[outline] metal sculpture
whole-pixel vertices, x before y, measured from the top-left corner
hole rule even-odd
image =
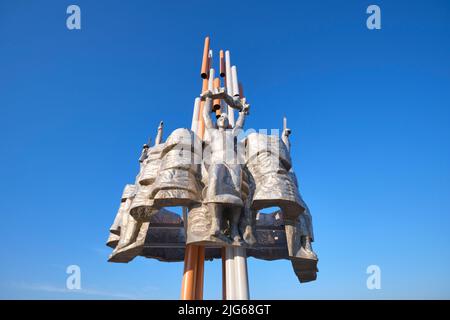
[[[246,258],[249,256],[264,260],[289,259],[300,282],[316,280],[318,258],[310,245],[314,241],[311,213],[300,195],[298,181],[292,168],[289,137],[292,131],[287,128],[287,119],[283,118],[283,130],[281,136],[256,133],[244,134],[244,123],[250,109],[243,92],[242,84],[238,81],[236,66],[230,66],[230,51],[220,51],[220,77],[224,78],[225,87],[220,87],[220,78],[215,78],[209,36],[205,40],[201,72],[203,82],[201,95],[195,99],[191,129],[179,128],[174,131],[163,141],[163,122],[160,123],[154,145],[144,144],[139,160],[140,168],[134,184],[126,185],[118,212],[111,227],[107,245],[114,249],[108,261],[113,262],[129,262],[137,256],[142,256],[168,262],[184,261],[185,265],[182,286],[181,299],[203,299],[203,269],[204,260],[223,258],[223,299],[249,299],[248,280]],[[171,211],[169,207],[183,207],[182,216]],[[272,207],[279,207],[269,215],[260,211]],[[236,122],[234,117],[235,109],[239,113]]]

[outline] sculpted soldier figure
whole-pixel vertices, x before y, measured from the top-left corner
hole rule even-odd
[[[299,278],[301,282],[314,280],[316,279],[317,265],[318,258],[312,247],[312,243],[314,238],[311,213],[306,203],[302,200],[302,205],[305,209],[305,211],[299,215],[297,221],[286,221],[286,228],[287,238],[292,237],[290,242],[288,238],[288,249],[291,255],[299,259],[293,261],[294,266],[299,263],[302,267],[294,268],[297,274],[301,275]],[[289,137],[291,134],[291,130],[287,126],[287,120],[284,116],[283,124],[282,140],[290,152],[290,142]],[[291,167],[289,174],[298,189],[298,182],[295,173]]]
[[[239,231],[239,222],[244,204],[242,197],[243,167],[244,163],[242,159],[243,147],[240,147],[237,140],[237,135],[244,125],[245,117],[248,113],[249,109],[249,105],[239,98],[230,96],[222,90],[216,92],[206,91],[200,97],[206,101],[203,110],[203,116],[206,130],[209,137],[209,161],[205,161],[205,165],[208,173],[206,192],[203,200],[207,207],[212,219],[211,232],[211,236],[226,242],[230,242],[230,240],[224,233],[224,225],[227,220],[229,224],[230,237],[234,244],[239,245],[241,242],[241,237]],[[224,99],[227,104],[231,107],[239,110],[239,116],[234,128],[229,129],[229,122],[226,113],[222,113],[216,120],[216,125],[214,125],[210,115],[213,99]]]

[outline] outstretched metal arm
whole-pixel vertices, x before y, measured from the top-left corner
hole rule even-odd
[[[242,103],[238,96],[233,97],[224,91],[220,91],[216,94],[220,97],[218,98],[222,98],[231,108],[241,111],[245,108],[245,104]]]
[[[208,91],[204,92],[201,96],[203,100],[207,97],[211,97],[213,99],[223,99],[231,108],[236,109],[240,111],[244,109],[246,104],[246,103],[242,101],[245,101],[245,99],[241,100],[238,96],[232,96],[227,93],[224,88],[219,88],[215,90],[213,91],[215,92]],[[247,112],[248,114],[248,109]]]
[[[248,113],[248,105],[244,105],[244,107],[239,113],[239,115],[234,127],[233,130],[234,131],[242,129],[244,127],[245,119],[245,118]]]
[[[250,105],[245,103],[245,99],[239,99],[239,97],[233,97],[226,93],[224,89],[221,88],[214,92],[214,93],[208,90],[201,95],[202,99],[206,100],[206,102],[203,110],[203,114],[205,125],[208,129],[213,127],[212,121],[210,117],[210,113],[213,99],[222,99],[231,107],[235,109],[239,110],[239,117],[237,122],[233,128],[239,129],[243,128],[245,117],[249,113],[249,109]]]

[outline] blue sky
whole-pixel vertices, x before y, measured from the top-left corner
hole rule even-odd
[[[313,245],[320,258],[318,281],[299,285],[288,261],[268,262],[248,259],[251,298],[308,299],[450,298],[450,6],[448,1],[227,1],[227,8],[210,1],[0,1],[0,6],[0,146],[1,154],[0,181],[2,232],[0,275],[0,298],[117,299],[123,298],[178,299],[183,263],[165,263],[139,258],[128,264],[114,264],[106,262],[110,250],[104,245],[125,183],[133,182],[138,169],[137,158],[149,135],[154,136],[158,121],[165,120],[166,132],[190,125],[192,105],[201,88],[199,73],[204,35],[211,35],[212,50],[229,49],[252,108],[246,128],[280,128],[285,114],[292,130],[292,157],[304,197],[313,214],[316,241]],[[221,298],[221,263],[208,262],[205,275],[205,298]],[[82,291],[68,292],[65,288],[67,265],[79,264],[82,274]],[[66,7],[74,3],[81,7],[82,30],[66,29]],[[374,3],[381,7],[382,30],[366,29],[366,7]],[[366,289],[366,268],[373,263],[381,267],[381,290]]]

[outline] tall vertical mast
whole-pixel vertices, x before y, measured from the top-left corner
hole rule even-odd
[[[199,300],[203,299],[204,264],[205,250],[203,246],[193,245],[191,244],[186,246],[185,250],[184,271],[181,292],[181,300]],[[210,49],[210,37],[205,38],[201,70],[202,86],[201,92],[208,90],[209,84],[209,79],[214,77],[214,75],[211,76],[212,58],[212,52]],[[194,123],[194,118],[191,128],[196,130],[197,136],[202,140],[204,136],[205,130],[203,115],[204,101],[200,101],[198,105],[198,111],[194,105],[193,117],[197,116],[198,120],[196,126]],[[213,84],[211,81],[211,87]]]

